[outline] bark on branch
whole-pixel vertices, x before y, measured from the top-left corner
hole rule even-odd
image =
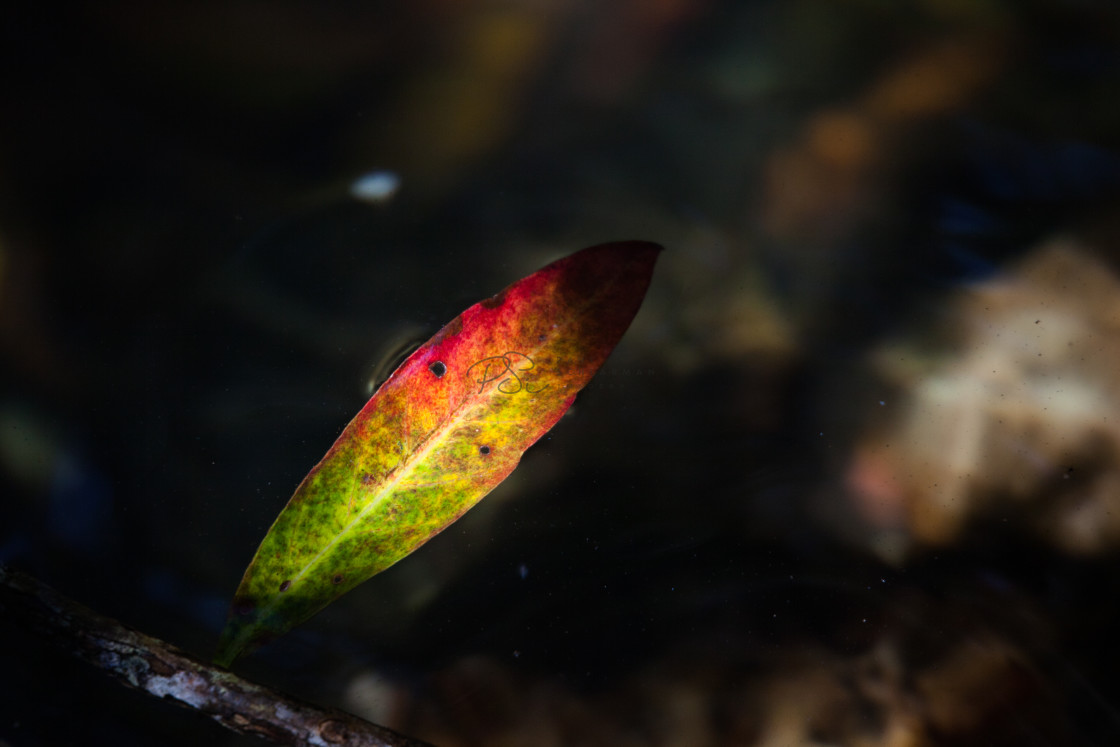
[[[124,684],[199,711],[233,731],[263,737],[279,745],[329,747],[432,747],[425,743],[401,735],[339,710],[315,706],[243,679],[227,671],[202,662],[166,642],[128,628],[69,599],[34,578],[0,565],[0,614],[21,621],[95,667],[100,668]]]

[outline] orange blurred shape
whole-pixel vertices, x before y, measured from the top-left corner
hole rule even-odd
[[[829,164],[837,168],[850,169],[857,168],[871,159],[874,152],[874,125],[868,118],[854,111],[846,110],[822,111],[807,124],[805,136],[806,149],[824,164]]]
[[[824,241],[833,241],[849,232],[875,208],[885,187],[884,165],[906,160],[890,155],[904,146],[904,136],[915,123],[965,107],[1006,65],[1005,43],[999,38],[976,39],[952,39],[919,50],[886,71],[864,94],[844,108],[821,110],[808,119],[796,141],[772,154],[765,168],[765,187],[760,220],[770,233],[779,238]]]
[[[958,109],[966,105],[994,76],[1004,66],[1005,46],[1000,39],[985,38],[973,40],[952,39],[922,51],[881,78],[864,97],[861,107],[872,118],[885,123],[900,123],[912,119],[929,117]]]
[[[844,234],[864,218],[871,203],[871,180],[866,177],[870,152],[863,149],[859,135],[854,143],[845,143],[837,137],[835,125],[827,122],[811,135],[812,140],[774,153],[765,165],[764,192],[760,220],[770,234],[780,238],[825,241]]]

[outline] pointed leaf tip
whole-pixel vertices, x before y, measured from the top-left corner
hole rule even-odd
[[[646,241],[622,241],[590,247],[560,259],[464,311],[406,359],[379,388],[299,486],[262,541],[235,594],[214,662],[229,667],[239,656],[286,632],[355,586],[405,557],[464,513],[510,474],[524,452],[556,423],[614,348],[638,311],[662,246]]]

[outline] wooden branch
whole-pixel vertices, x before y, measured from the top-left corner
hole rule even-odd
[[[315,706],[243,679],[227,671],[202,662],[166,642],[128,628],[69,599],[34,578],[0,565],[0,614],[20,620],[80,658],[108,673],[122,683],[203,713],[234,732],[260,736],[279,745],[325,747],[432,747],[344,712]]]

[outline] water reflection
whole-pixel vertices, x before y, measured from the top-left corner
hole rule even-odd
[[[24,12],[3,50],[8,107],[0,140],[0,559],[32,571],[91,606],[204,655],[214,648],[219,607],[289,493],[366,399],[371,366],[413,329],[431,329],[559,255],[612,239],[643,238],[667,246],[644,309],[601,375],[507,482],[438,539],[245,664],[245,673],[321,702],[337,703],[437,744],[986,745],[1117,743],[1115,650],[1118,508],[1115,360],[1120,152],[1115,121],[1120,16],[1108,3],[813,0],[623,2],[421,2],[330,9],[319,4],[102,4],[59,19],[46,6]],[[0,683],[0,738],[24,745],[88,741],[193,745],[216,736],[203,725],[116,693],[3,619],[0,670],[26,674]],[[42,716],[63,688],[66,720]]]

